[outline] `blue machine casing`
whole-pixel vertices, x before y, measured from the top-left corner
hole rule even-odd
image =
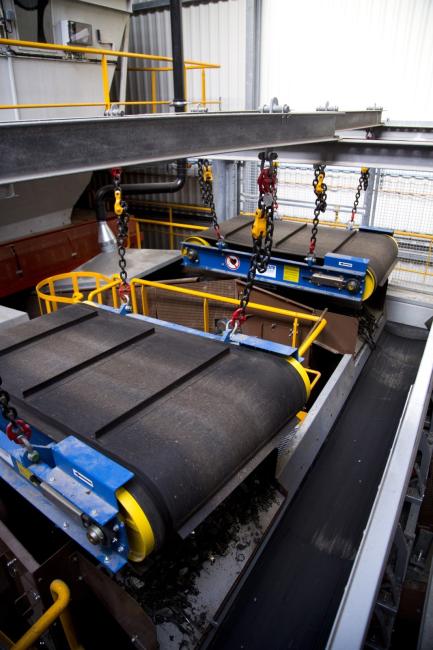
[[[310,265],[306,262],[291,261],[271,256],[267,271],[256,275],[258,281],[305,291],[323,294],[329,297],[343,298],[354,303],[361,303],[364,294],[366,274],[368,269],[369,259],[329,253],[324,257],[323,265],[314,264]],[[249,270],[251,253],[235,250],[202,245],[186,241],[183,245],[183,250],[188,252],[183,256],[185,266],[228,275],[236,277],[246,278]],[[350,290],[347,286],[350,281],[355,281],[356,290]],[[342,286],[331,286],[334,282]]]

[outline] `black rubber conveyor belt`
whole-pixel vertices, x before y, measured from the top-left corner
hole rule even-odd
[[[135,472],[133,483],[127,486],[148,518],[158,545],[162,544],[167,532],[174,530],[185,536],[265,457],[277,446],[276,437],[307,400],[306,384],[296,365],[291,365],[285,358],[175,330],[140,319],[126,317],[87,305],[76,304],[0,333],[0,367],[13,401],[22,417],[42,432],[59,441],[72,434]]]
[[[380,481],[410,386],[415,378],[425,341],[400,336],[385,330],[381,336],[315,463],[292,503],[288,506],[236,596],[226,616],[221,622],[209,644],[213,648],[256,650],[318,649],[325,647]]]

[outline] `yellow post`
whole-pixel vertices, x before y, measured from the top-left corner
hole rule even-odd
[[[297,338],[298,332],[298,325],[299,323],[298,318],[295,318],[293,322],[292,339],[292,347],[296,347]]]
[[[209,331],[209,302],[207,298],[206,297],[203,301],[203,331],[208,333]]]
[[[151,71],[151,96],[152,102],[156,102],[157,94],[157,76],[155,71]],[[156,103],[152,103],[152,112],[155,113],[157,112],[157,107]]]
[[[113,307],[116,309],[120,308],[119,307],[118,297],[117,286],[114,286],[112,289]]]
[[[170,247],[170,251],[174,249],[174,240],[173,219],[173,209],[171,206],[168,208],[169,220],[169,236],[170,241],[169,243]]]
[[[141,236],[140,225],[139,221],[136,220],[135,222],[136,240],[136,244],[137,248],[141,249]]]
[[[298,354],[302,357],[312,344],[318,337],[327,324],[327,321],[323,318],[314,328],[307,338],[302,343],[298,350]]]
[[[67,585],[61,580],[54,580],[49,587],[54,600],[53,604],[12,647],[12,650],[26,650],[32,646],[49,627],[53,624],[56,619],[60,617],[61,621],[69,647],[74,650],[82,649],[77,640],[76,636],[66,609],[70,601],[70,591]]]
[[[141,288],[141,295],[142,311],[142,315],[148,316],[149,314],[148,293],[147,288],[143,286]],[[136,313],[135,310],[134,313]]]
[[[205,107],[206,105],[206,72],[205,68],[201,68],[201,102]]]
[[[184,89],[185,99],[186,101],[188,96],[187,85],[187,69],[188,68],[184,67]],[[185,112],[189,111],[188,110],[188,104],[186,104],[185,107]]]
[[[49,295],[53,296],[57,295],[55,293],[54,282],[50,279],[48,283],[49,289]],[[49,314],[51,311],[51,305],[49,299],[47,302],[47,310]],[[53,301],[52,305],[52,309],[53,311],[57,311],[57,303]],[[48,310],[48,305],[50,305],[50,307]]]
[[[101,58],[101,64],[102,80],[104,100],[105,108],[107,111],[110,110],[111,103],[110,102],[110,93],[109,80],[107,59],[105,53]]]

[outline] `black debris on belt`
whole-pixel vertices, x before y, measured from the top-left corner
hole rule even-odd
[[[119,579],[128,592],[132,594],[157,625],[169,622],[175,625],[184,636],[178,648],[194,648],[202,636],[211,619],[204,605],[197,606],[195,597],[199,594],[196,585],[196,580],[206,563],[214,564],[218,557],[222,557],[235,550],[235,558],[239,563],[243,562],[249,553],[248,547],[252,544],[257,545],[263,534],[260,522],[260,514],[270,509],[277,499],[277,489],[275,483],[270,482],[262,469],[258,468],[190,535],[184,541],[177,537],[167,542],[161,550],[150,555],[142,564],[126,567]]]

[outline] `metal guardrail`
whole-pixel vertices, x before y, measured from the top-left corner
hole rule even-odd
[[[110,101],[110,88],[107,57],[122,57],[160,62],[172,62],[173,58],[164,56],[88,47],[72,46],[50,43],[43,43],[16,39],[0,38],[0,45],[14,46],[40,50],[57,51],[68,53],[89,54],[101,56],[100,64],[101,68],[103,96],[103,102],[51,103],[40,103],[0,104],[0,110],[13,109],[60,108],[102,106],[107,112],[114,106],[150,105],[155,113],[158,105],[170,105],[171,100],[157,100],[157,73],[172,71],[171,66],[157,67],[128,68],[128,70],[136,72],[151,72],[151,91],[152,99],[145,101]],[[221,100],[208,100],[206,94],[206,69],[219,69],[221,65],[193,60],[184,60],[184,74],[186,82],[187,70],[201,70],[201,100],[191,100],[186,103],[203,105],[205,107],[210,104],[218,104],[221,108]]]
[[[238,307],[239,303],[238,299],[157,282],[135,278],[131,282],[131,305],[133,314],[149,315],[149,309],[147,289],[151,288],[202,299],[203,305],[203,331],[208,333],[210,329],[209,322],[209,303],[213,302]],[[299,355],[303,356],[327,325],[325,317],[270,306],[258,303],[250,302],[247,307],[251,310],[285,317],[293,319],[292,347],[298,347],[298,341],[299,321],[306,321],[313,324],[312,329],[298,348]],[[120,278],[114,278],[110,283],[103,287],[98,288],[90,292],[87,300],[93,303],[96,299],[101,305],[101,296],[109,291],[115,291],[121,284]],[[141,310],[140,310],[136,291],[139,287],[140,292]],[[315,376],[314,385],[320,377]]]
[[[39,309],[42,316],[45,313],[49,314],[53,311],[57,311],[59,304],[75,304],[84,300],[84,295],[83,291],[80,287],[80,280],[94,280],[97,289],[102,289],[112,282],[113,277],[108,277],[99,273],[82,271],[80,272],[72,272],[55,275],[45,279],[38,283],[35,288],[39,304]],[[119,301],[117,291],[113,289],[112,294],[113,304],[115,308],[119,308]],[[68,288],[65,288],[65,282],[70,281],[70,288],[71,296],[59,295],[56,291],[68,292]],[[102,296],[97,295],[98,303],[102,305]],[[59,281],[63,283],[61,288],[55,286]]]
[[[383,476],[348,582],[327,645],[327,650],[355,650],[363,648],[369,623],[396,531],[421,438],[425,417],[432,393],[433,383],[433,331],[430,332],[415,382],[408,396]]]

